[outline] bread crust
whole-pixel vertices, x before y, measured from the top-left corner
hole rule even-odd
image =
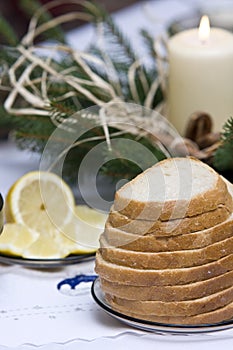
[[[216,209],[190,217],[185,218],[181,219],[176,219],[167,221],[155,220],[157,221],[131,219],[124,215],[116,211],[115,211],[113,207],[109,214],[107,224],[111,224],[113,227],[118,228],[126,232],[142,235],[150,233],[154,234],[157,236],[165,236],[178,235],[195,232],[207,229],[225,221],[229,217],[233,210],[233,202],[232,197],[228,197],[225,204],[220,204]]]
[[[201,326],[201,325],[205,326],[217,324],[217,323],[229,320],[233,317],[233,303],[230,303],[225,306],[209,312],[198,314],[200,315],[188,316],[165,316],[145,315],[141,314],[140,316],[133,312],[127,311],[122,307],[118,305],[112,301],[108,302],[112,307],[112,308],[121,313],[137,319],[149,321],[163,324],[167,324],[175,326],[184,325],[191,325],[195,326],[197,325]]]
[[[231,199],[226,184],[220,176],[217,176],[217,180],[215,188],[209,190],[188,200],[168,200],[164,202],[154,201],[141,202],[130,198],[125,198],[121,195],[122,189],[118,190],[115,195],[114,204],[115,210],[131,219],[152,220],[159,220],[165,221],[173,219],[181,219],[185,217],[190,217],[205,213],[215,209],[220,205]],[[144,176],[145,172],[138,176]],[[122,187],[129,186],[129,183]],[[136,181],[137,177],[131,181]]]
[[[155,270],[172,269],[183,268],[203,265],[219,259],[232,253],[233,251],[233,236],[224,240],[205,247],[191,250],[182,250],[170,252],[138,252],[112,247],[106,247],[106,242],[102,238],[100,252],[104,260],[105,260],[117,265],[125,266],[137,269]]]
[[[229,238],[233,235],[233,214],[229,219],[220,224],[206,230],[193,233],[189,233],[181,235],[165,237],[157,237],[154,233],[145,235],[144,236],[127,233],[118,229],[110,227],[112,226],[107,223],[104,231],[103,236],[107,244],[124,249],[145,252],[161,252],[181,250],[185,250],[201,248],[215,243],[222,240]]]
[[[183,159],[178,158],[178,163],[168,163],[172,160],[164,160],[169,164],[162,164],[161,169],[148,169],[149,177],[143,173],[141,179],[137,182],[138,177],[118,191],[115,196],[114,206],[111,210],[104,231],[100,239],[100,247],[96,254],[95,272],[99,275],[102,290],[105,294],[106,300],[115,310],[129,316],[150,321],[182,325],[192,325],[220,322],[233,317],[233,194],[232,185],[205,164],[193,159],[186,163]],[[191,171],[189,177],[185,177],[187,173],[187,166]],[[136,190],[133,194],[129,190]],[[160,167],[161,163],[155,166]]]
[[[229,272],[207,280],[201,281],[196,282],[183,285],[161,286],[134,286],[126,284],[112,282],[107,280],[102,277],[100,281],[102,290],[106,293],[115,295],[120,298],[128,299],[132,300],[151,301],[155,300],[160,301],[168,302],[175,301],[180,301],[191,300],[201,298],[220,291],[232,286],[233,284],[233,271],[229,271]]]
[[[233,287],[231,287],[207,296],[202,298],[192,300],[182,301],[162,302],[164,301],[144,301],[132,300],[120,298],[112,294],[105,293],[105,299],[111,304],[112,301],[119,306],[121,306],[125,311],[129,311],[133,310],[138,316],[140,319],[140,315],[172,316],[174,315],[179,316],[192,316],[197,315],[215,310],[233,302]]]
[[[206,264],[198,266],[187,268],[156,270],[144,270],[121,266],[105,261],[102,257],[99,251],[96,254],[96,260],[95,271],[101,277],[109,281],[137,286],[152,286],[181,285],[199,281],[206,280],[233,270],[233,253],[216,261]]]

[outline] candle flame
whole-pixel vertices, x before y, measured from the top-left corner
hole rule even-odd
[[[208,40],[210,33],[210,24],[208,16],[204,15],[205,16],[202,16],[199,27],[199,33],[198,31],[199,37],[199,39],[204,43]]]

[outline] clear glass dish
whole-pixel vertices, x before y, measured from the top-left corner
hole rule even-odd
[[[233,327],[233,319],[219,323],[212,324],[196,325],[188,325],[170,324],[166,324],[142,320],[125,315],[114,310],[112,308],[106,301],[103,293],[100,286],[100,281],[98,277],[93,282],[91,290],[92,296],[96,303],[107,313],[113,317],[124,323],[128,325],[139,329],[158,333],[158,332],[174,334],[195,334],[215,332],[229,329]]]
[[[7,255],[1,253],[0,256],[0,263],[9,264],[14,264],[21,265],[26,267],[35,268],[55,268],[78,263],[94,259],[95,257],[95,253],[90,254],[76,255],[71,255],[65,258],[59,259],[27,259],[19,257]]]

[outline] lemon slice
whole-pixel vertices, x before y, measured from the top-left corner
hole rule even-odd
[[[63,258],[69,255],[69,250],[64,246],[59,243],[61,242],[54,238],[56,237],[51,237],[51,236],[50,232],[49,234],[41,234],[36,241],[35,241],[22,252],[22,256],[23,258],[32,259],[58,259]]]
[[[11,188],[7,196],[5,208],[6,218],[8,222],[13,222],[16,224],[6,224],[12,226],[12,237],[19,235],[19,232],[25,231],[24,235],[19,239],[19,243],[8,234],[8,237],[2,236],[2,251],[22,256],[23,258],[38,259],[56,259],[63,258],[71,254],[86,254],[95,252],[99,246],[99,236],[103,232],[107,215],[99,212],[84,205],[75,206],[73,194],[70,188],[63,180],[53,173],[36,171],[27,174],[20,178]],[[18,227],[22,227],[20,231],[14,231]],[[20,245],[21,240],[26,244]]]
[[[82,245],[74,241],[73,239],[69,238],[62,233],[60,232],[56,233],[59,235],[60,246],[61,246],[69,252],[68,255],[73,254],[88,254],[95,253],[97,249],[96,247],[93,247]]]
[[[26,227],[24,225],[12,223],[8,223],[4,225],[4,226],[2,234],[0,236],[0,251],[6,254],[21,256],[24,250],[26,249],[38,239],[39,235],[37,232],[30,230]]]
[[[101,213],[96,210],[84,205],[79,205],[74,208],[74,215],[72,219],[69,224],[67,224],[61,232],[60,239],[62,244],[69,249],[71,254],[82,254],[95,252],[99,247],[99,238],[104,229],[105,223],[107,218],[107,214]]]
[[[74,213],[77,220],[97,228],[103,229],[105,225],[107,217],[107,214],[101,212],[95,209],[91,208],[86,205],[76,205],[74,209]]]
[[[7,195],[5,209],[7,222],[14,222],[23,224],[40,233],[47,232],[55,227],[61,228],[67,224],[71,220],[75,201],[71,190],[67,184],[59,177],[53,173],[47,172],[34,171],[22,176],[11,188]]]

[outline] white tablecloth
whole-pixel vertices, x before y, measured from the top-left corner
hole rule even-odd
[[[203,349],[211,344],[214,349],[219,349],[219,345],[230,346],[233,341],[233,330],[226,330],[219,332],[189,335],[167,334],[159,332],[155,333],[146,332],[126,325],[111,317],[95,303],[91,295],[91,282],[78,284],[74,290],[66,283],[59,289],[59,283],[63,283],[78,275],[95,276],[94,269],[94,260],[85,262],[62,268],[50,269],[41,269],[27,268],[16,265],[8,265],[0,264],[0,349],[10,348],[31,349],[38,347],[45,349],[77,349],[78,345],[82,349],[108,349],[109,345],[113,349],[125,349],[125,344],[134,345],[135,349],[139,349],[143,346],[150,350],[157,346],[161,349],[178,349],[182,346],[187,346],[193,349]]]
[[[40,269],[27,268],[17,265],[8,265],[0,264],[0,349],[34,349],[38,347],[42,350],[65,349],[82,349],[124,349],[128,347],[136,349],[145,349],[176,350],[186,347],[200,350],[210,346],[213,350],[223,347],[227,349],[232,348],[233,340],[233,330],[197,335],[179,335],[152,333],[139,330],[123,324],[105,313],[93,300],[90,293],[91,283],[81,283],[75,290],[71,290],[66,286],[59,290],[57,284],[67,278],[71,278],[79,274],[94,275],[94,260],[88,262],[77,264],[59,269]],[[144,1],[114,15],[116,20],[131,38],[136,50],[140,52],[141,40],[137,34],[139,28],[146,28],[157,35],[163,31],[165,24],[179,16],[188,14],[193,6],[200,5],[202,1]],[[0,192],[5,196],[12,183],[23,174],[39,167],[39,157],[26,152],[19,151],[11,141],[6,142],[0,142]],[[86,26],[78,30],[72,31],[68,36],[69,41],[75,48],[84,49],[92,34],[90,26]]]

